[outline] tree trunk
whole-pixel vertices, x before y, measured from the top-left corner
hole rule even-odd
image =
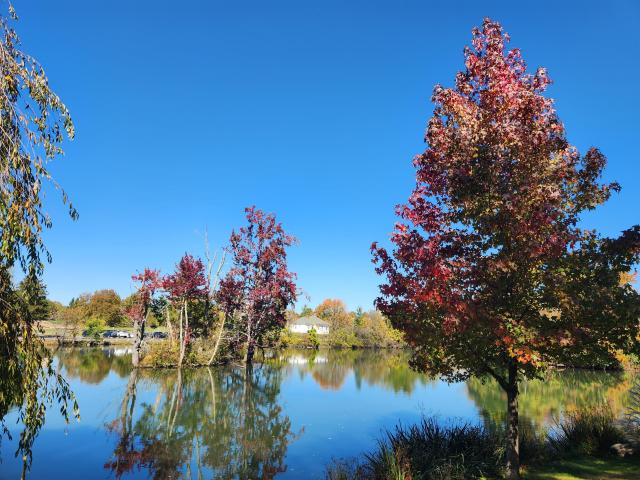
[[[144,336],[145,324],[146,322],[142,320],[135,320],[134,323],[134,341],[132,357],[132,363],[134,368],[138,367],[140,359],[140,354],[143,340]]]
[[[182,365],[186,350],[186,346],[188,339],[188,320],[187,303],[185,299],[181,312],[180,325],[180,345],[178,367],[180,368]],[[184,320],[184,329],[183,326],[183,318]]]
[[[182,345],[183,337],[183,305],[180,305],[179,318],[179,344]]]
[[[211,356],[207,365],[210,366],[213,362],[216,357],[221,341],[223,335],[226,316],[224,312],[219,313],[220,325],[218,335],[214,347],[213,352]]]
[[[246,355],[245,360],[246,365],[251,365],[252,363],[255,351],[255,347],[253,341],[249,340],[247,347]]]
[[[173,328],[171,324],[170,318],[170,314],[168,304],[165,309],[165,313],[167,329],[169,333],[169,338],[171,342],[171,346],[175,344],[175,336]]]
[[[136,401],[137,383],[137,378],[138,372],[134,369],[130,374],[128,381],[126,392],[122,404],[122,418],[129,417],[130,420],[133,416]]]
[[[519,431],[518,408],[518,390],[517,365],[514,360],[509,366],[508,387],[506,390],[507,396],[507,427],[506,470],[507,480],[517,480],[520,478],[519,471],[520,464],[519,453]]]
[[[247,330],[247,334],[246,332],[247,338],[244,359],[245,368],[252,363],[254,351],[254,348],[252,334],[252,326],[250,321],[248,321]]]

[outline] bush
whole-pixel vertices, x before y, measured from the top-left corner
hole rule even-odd
[[[162,368],[176,367],[179,359],[179,343],[168,340],[163,341],[149,342],[145,344],[141,366],[145,367]],[[207,365],[212,355],[215,342],[213,338],[195,338],[188,344],[183,361],[183,366],[188,367],[203,366]],[[222,342],[213,363],[222,363],[231,359],[237,352],[231,352],[228,343]]]
[[[556,421],[555,425],[550,431],[548,437],[549,444],[556,455],[561,456],[582,455],[595,456],[608,454],[613,444],[625,442],[625,436],[609,405],[605,404],[588,410],[571,411],[566,413],[561,421]]]
[[[316,330],[313,327],[308,333],[308,341],[311,347],[312,348],[317,350],[319,348],[320,344]]]
[[[147,344],[141,362],[141,366],[148,367],[161,368],[174,367],[177,365],[179,356],[179,348],[178,344],[167,340],[168,341],[160,341]]]
[[[150,312],[147,321],[147,326],[152,329],[155,329],[159,327],[160,323],[158,317],[152,312]]]
[[[283,328],[280,332],[278,340],[278,348],[286,348],[290,346],[292,344],[293,340],[293,335],[289,328]]]
[[[91,337],[96,341],[100,339],[101,335],[104,330],[105,326],[104,322],[99,318],[95,317],[91,317],[86,323],[86,330],[87,336]]]
[[[215,343],[215,339],[208,337],[200,337],[192,340],[189,344],[185,355],[184,364],[187,366],[202,366],[207,365],[212,355]],[[223,363],[237,358],[237,352],[230,349],[228,342],[222,341],[218,351],[214,360],[215,364]]]
[[[326,336],[322,336],[322,338],[315,332],[315,337],[310,331],[307,333],[296,333],[292,332],[287,328],[285,328],[280,332],[277,344],[277,348],[312,348],[317,349],[322,346],[326,346]]]
[[[330,330],[328,341],[330,347],[335,348],[358,348],[364,346],[360,340],[351,329],[344,329],[340,329]]]

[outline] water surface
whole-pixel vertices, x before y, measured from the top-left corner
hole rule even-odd
[[[444,422],[451,418],[471,422],[502,422],[505,398],[495,382],[470,381],[451,385],[411,371],[404,352],[372,351],[293,351],[281,353],[257,365],[249,376],[240,367],[208,368],[185,370],[132,370],[127,349],[62,349],[56,356],[78,399],[82,417],[81,422],[67,425],[51,410],[35,445],[31,479],[145,478],[164,479],[187,478],[255,479],[260,478],[323,478],[326,465],[334,459],[355,457],[373,448],[383,431],[400,422],[406,424],[418,421],[422,415],[437,415]],[[520,402],[522,422],[539,429],[568,408],[582,407],[608,401],[617,412],[622,411],[632,379],[626,374],[579,371],[556,372],[544,381],[524,382]],[[0,478],[18,478],[22,465],[13,457],[15,441],[3,441]]]

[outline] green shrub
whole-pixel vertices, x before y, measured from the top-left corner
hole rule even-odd
[[[86,329],[87,335],[97,341],[101,338],[102,332],[104,331],[105,325],[104,321],[101,318],[93,317],[86,321]]]
[[[207,365],[212,355],[215,343],[215,339],[210,337],[200,337],[192,340],[189,344],[185,355],[184,364],[187,366],[200,366]],[[227,342],[222,341],[218,351],[214,360],[214,363],[223,363],[229,360],[237,359],[237,352],[231,351]]]
[[[147,367],[162,368],[173,367],[177,365],[179,356],[179,345],[167,340],[148,343],[145,349],[144,355],[141,362],[141,366]]]
[[[317,350],[319,348],[320,344],[316,330],[313,327],[308,333],[308,341],[311,347],[312,348]]]
[[[335,348],[358,348],[364,346],[362,342],[355,334],[352,330],[344,328],[346,329],[340,329],[330,330],[328,341],[330,347]]]
[[[162,341],[155,341],[146,343],[141,365],[144,367],[161,368],[176,367],[179,359],[179,343],[168,340]],[[195,338],[188,344],[183,361],[183,366],[188,367],[202,366],[207,365],[211,357],[215,343],[214,339],[206,337]],[[232,352],[226,342],[222,342],[213,363],[223,363],[226,361],[237,357],[237,352]]]
[[[291,344],[293,344],[295,340],[293,334],[289,329],[290,328],[284,328],[280,331],[279,340],[279,345],[277,345],[281,348],[286,348],[290,346],[294,346]]]
[[[605,455],[609,453],[612,444],[625,442],[625,436],[609,405],[605,404],[588,410],[581,410],[566,412],[561,421],[557,421],[548,436],[549,445],[557,456],[587,455],[592,456]]]
[[[160,323],[158,317],[152,312],[149,312],[149,315],[146,323],[148,328],[155,329],[159,327]]]
[[[318,348],[321,346],[325,345],[324,340],[316,333],[314,341],[312,332],[306,333],[297,333],[291,332],[287,327],[280,333],[278,345],[279,348]]]

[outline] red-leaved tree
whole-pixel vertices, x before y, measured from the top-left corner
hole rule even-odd
[[[230,320],[230,324],[239,341],[245,348],[245,365],[251,365],[256,346],[260,346],[267,333],[283,328],[286,322],[285,313],[287,308],[296,301],[295,273],[289,272],[287,265],[287,248],[295,243],[295,238],[287,234],[273,214],[267,214],[254,207],[245,209],[248,224],[236,232],[232,232],[229,249],[232,256],[232,267],[220,283],[217,299]]]
[[[144,335],[145,325],[149,314],[151,302],[156,291],[161,285],[159,271],[146,268],[142,272],[132,276],[132,280],[138,285],[132,304],[125,309],[125,314],[132,320],[134,328],[134,341],[132,359],[133,367],[139,366],[141,348]]]
[[[189,303],[196,301],[207,301],[209,288],[205,272],[205,268],[202,261],[186,253],[177,265],[174,273],[166,276],[162,280],[162,288],[167,292],[169,300],[172,304],[178,313],[179,335],[179,351],[178,366],[181,367],[183,362],[187,347],[190,341],[191,335],[189,324]]]
[[[639,294],[628,284],[619,284],[620,274],[631,269],[640,254],[640,226],[632,227],[617,239],[607,239],[578,227],[580,213],[605,202],[619,185],[599,183],[606,159],[595,147],[582,156],[568,141],[551,99],[542,95],[551,81],[542,67],[529,74],[518,49],[505,50],[508,37],[498,23],[486,19],[481,29],[473,29],[472,45],[464,50],[466,69],[457,74],[454,88],[435,87],[433,98],[435,109],[426,133],[427,151],[415,157],[416,186],[406,205],[398,206],[399,221],[391,238],[395,247],[391,253],[374,243],[372,247],[377,272],[387,277],[376,305],[405,335],[414,352],[413,363],[418,368],[439,374],[450,380],[463,380],[471,376],[493,375],[507,396],[507,471],[509,478],[519,478],[518,423],[518,378],[539,376],[553,364],[603,365],[611,360],[614,351],[636,349],[637,322],[640,312]]]

